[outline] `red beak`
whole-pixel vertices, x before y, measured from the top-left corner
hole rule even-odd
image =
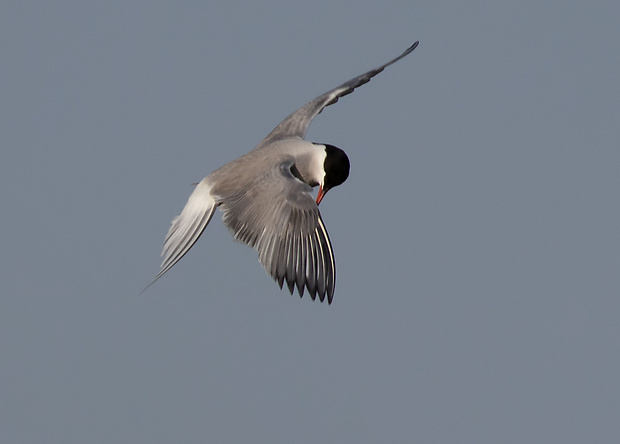
[[[316,202],[317,206],[318,206],[324,197],[326,193],[326,191],[325,193],[322,185],[321,185],[318,192]]]

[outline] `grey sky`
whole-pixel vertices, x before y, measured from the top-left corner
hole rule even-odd
[[[4,2],[0,7],[0,135],[0,203],[3,208],[0,269],[0,434],[4,443],[317,442],[504,442],[618,442],[620,438],[620,207],[617,200],[620,187],[620,4],[616,2],[267,1],[261,2],[83,2]],[[399,54],[416,39],[421,44],[412,54],[324,112],[312,123],[308,138],[342,147],[351,158],[351,178],[324,199],[321,211],[334,246],[339,277],[332,306],[282,292],[258,264],[255,251],[233,241],[217,214],[193,251],[142,296],[136,295],[156,274],[163,237],[197,181],[222,164],[250,150],[285,116],[318,94]]]

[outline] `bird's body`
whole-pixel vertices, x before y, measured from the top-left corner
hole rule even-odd
[[[180,215],[174,218],[164,243],[162,266],[156,280],[177,263],[194,244],[211,219],[218,206],[223,213],[223,222],[237,240],[257,250],[260,262],[268,273],[282,286],[285,280],[291,293],[296,285],[301,297],[307,289],[312,298],[327,299],[331,304],[335,286],[335,262],[330,240],[317,206],[327,191],[345,181],[349,173],[349,161],[344,151],[331,145],[314,143],[304,140],[305,132],[312,119],[326,107],[368,81],[386,67],[410,53],[417,46],[417,42],[395,59],[351,80],[311,101],[285,119],[253,150],[215,170],[197,185]],[[311,195],[312,187],[320,186],[316,201]]]

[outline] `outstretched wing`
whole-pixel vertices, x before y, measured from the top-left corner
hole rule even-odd
[[[418,46],[419,42],[416,42],[400,55],[394,59],[380,66],[354,78],[331,90],[319,96],[302,107],[293,113],[281,122],[256,148],[260,148],[270,142],[281,139],[293,137],[297,137],[304,138],[307,129],[313,119],[326,107],[337,102],[339,98],[351,93],[356,88],[370,81],[370,79],[383,71],[386,67],[391,65],[408,55]]]
[[[229,196],[222,196],[217,200],[223,213],[223,222],[232,233],[235,239],[248,245],[257,250],[260,262],[268,273],[278,282],[281,288],[285,280],[292,295],[296,285],[300,296],[303,296],[305,287],[313,300],[318,296],[322,302],[327,294],[328,303],[332,302],[335,285],[335,262],[330,240],[317,206],[311,194],[311,187],[298,179],[291,172],[292,162],[280,164],[266,170],[241,189]]]

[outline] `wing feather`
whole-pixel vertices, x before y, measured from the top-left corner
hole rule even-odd
[[[242,189],[237,189],[229,196],[218,194],[218,201],[223,214],[222,220],[235,239],[257,250],[259,261],[267,272],[282,287],[285,281],[292,295],[296,286],[301,297],[306,289],[313,300],[317,294],[322,302],[327,294],[328,303],[332,301],[335,285],[335,262],[331,245],[318,208],[311,194],[311,187],[293,176],[290,170],[292,164],[284,163],[263,171]]]
[[[401,54],[390,61],[367,72],[351,79],[337,87],[317,97],[291,114],[280,123],[255,149],[261,148],[276,140],[294,137],[304,138],[308,127],[313,119],[326,107],[337,102],[339,98],[349,94],[358,87],[367,83],[375,76],[380,73],[387,67],[395,63],[409,54],[418,46],[419,42],[415,42]]]

